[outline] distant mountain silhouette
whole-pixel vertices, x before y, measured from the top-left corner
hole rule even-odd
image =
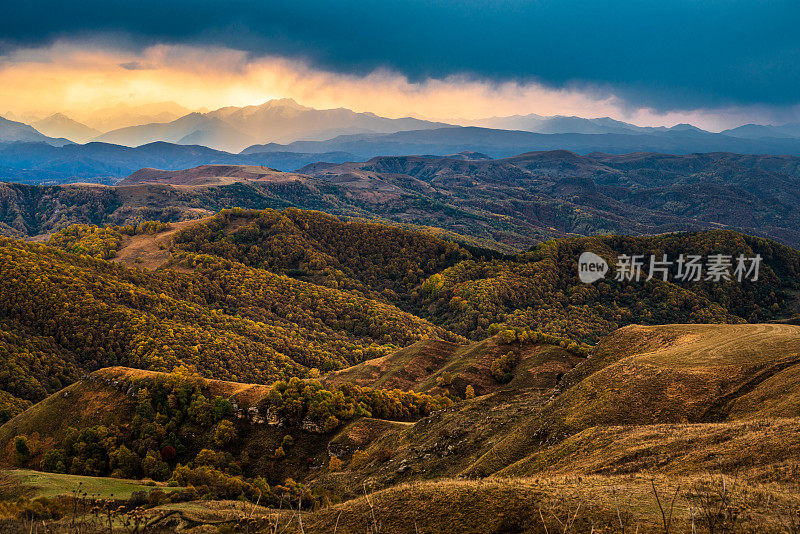
[[[582,134],[576,133],[551,134],[473,127],[463,127],[405,131],[389,134],[351,135],[341,136],[325,141],[298,141],[283,145],[275,143],[248,147],[241,153],[250,154],[261,152],[294,151],[306,153],[323,152],[347,152],[363,158],[385,155],[397,155],[420,154],[443,155],[469,150],[483,153],[493,158],[500,158],[531,151],[541,151],[565,149],[582,154],[594,152],[616,153],[645,152],[660,152],[674,154],[687,154],[699,152],[734,152],[748,154],[777,154],[800,155],[800,139],[786,138],[745,139],[704,131],[690,125],[679,125],[672,128],[654,129],[648,133],[635,132],[629,133]]]
[[[112,130],[153,123],[167,123],[175,120],[194,111],[186,108],[174,102],[160,102],[141,105],[133,105],[121,103],[89,112],[79,113],[67,113],[77,120],[101,132],[108,132]]]
[[[221,149],[234,149],[253,140],[250,136],[244,134],[218,118],[209,117],[200,113],[191,113],[168,123],[157,123],[134,126],[108,132],[95,138],[97,142],[111,143],[125,146],[136,147],[155,142],[164,142],[187,145],[201,145]]]
[[[83,143],[87,142],[101,134],[101,132],[84,124],[74,120],[63,114],[57,113],[32,124],[36,130],[50,137],[65,138],[77,143]]]
[[[530,114],[459,121],[459,124],[497,129],[518,130],[549,134],[562,133],[577,133],[592,134],[646,132],[651,129],[641,127],[606,117],[589,119],[573,116],[543,116],[535,114]]]
[[[792,123],[777,126],[748,124],[721,132],[721,133],[728,136],[752,139],[768,138],[800,138],[800,123]]]
[[[404,131],[387,134],[361,134],[340,136],[324,141],[297,141],[286,144],[273,143],[250,146],[238,154],[213,149],[194,143],[215,136],[216,140],[241,139],[243,134],[231,129],[220,119],[196,112],[160,127],[182,136],[174,142],[153,142],[134,148],[114,144],[93,142],[85,145],[56,147],[70,142],[46,137],[24,124],[5,121],[10,139],[31,138],[38,142],[0,144],[0,180],[35,182],[87,181],[102,177],[121,178],[145,166],[174,170],[206,164],[231,164],[264,165],[283,171],[291,171],[312,163],[341,163],[347,161],[361,161],[377,156],[403,156],[414,154],[437,158],[456,155],[455,159],[475,160],[504,158],[534,151],[566,150],[579,154],[601,153],[622,154],[647,152],[670,154],[725,152],[756,154],[800,155],[800,139],[770,137],[751,139],[706,132],[687,124],[646,133],[616,134],[550,134],[472,127],[452,127]]]
[[[278,99],[256,106],[222,108],[208,113],[192,113],[170,122],[145,124],[111,131],[99,136],[94,140],[129,146],[138,146],[152,142],[163,141],[181,144],[201,144],[216,149],[237,152],[256,142],[291,142],[297,140],[323,140],[346,134],[392,133],[404,130],[415,130],[441,127],[450,125],[411,118],[389,119],[370,113],[359,113],[343,108],[320,110],[302,106],[290,99]]]
[[[52,146],[60,146],[72,143],[68,140],[49,137],[41,133],[31,126],[20,122],[13,121],[0,117],[0,143],[19,142],[38,142],[45,143]]]
[[[355,159],[354,155],[344,153],[302,154],[291,152],[274,152],[267,154],[241,155],[214,150],[203,146],[181,145],[162,142],[152,143],[134,148],[111,144],[94,142],[83,145],[70,144],[62,147],[55,147],[42,142],[32,143],[0,143],[0,181],[35,183],[54,183],[107,181],[99,178],[122,178],[142,168],[150,167],[168,170],[176,170],[207,164],[263,165],[283,170],[292,170],[323,159],[333,162],[342,162]]]

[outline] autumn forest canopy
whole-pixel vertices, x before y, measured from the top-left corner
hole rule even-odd
[[[164,232],[170,226],[160,223],[113,227],[71,226],[54,234],[45,245],[2,238],[0,272],[4,289],[0,306],[0,342],[6,355],[0,377],[4,407],[10,415],[98,368],[120,365],[163,372],[188,364],[207,377],[263,384],[335,370],[380,356],[428,337],[461,343],[482,339],[510,328],[563,336],[581,344],[593,344],[604,335],[625,324],[761,322],[791,315],[800,267],[800,253],[770,241],[726,231],[671,234],[652,237],[593,237],[550,240],[517,255],[485,254],[427,234],[356,220],[346,222],[324,213],[291,208],[281,211],[228,210],[176,232],[169,247],[168,265],[153,272],[111,261],[127,238]],[[764,257],[759,281],[695,282],[617,281],[610,277],[589,286],[577,280],[577,256],[589,249],[611,260],[621,254],[725,253]]]
[[[245,499],[265,506],[317,510],[359,493],[327,481],[345,468],[360,477],[376,475],[395,454],[393,440],[408,440],[407,452],[419,461],[443,461],[425,477],[457,468],[491,473],[522,457],[529,440],[561,440],[585,427],[582,419],[616,411],[604,408],[585,413],[583,391],[596,403],[626,391],[609,387],[591,394],[593,381],[618,380],[602,373],[620,354],[606,343],[624,326],[681,323],[764,323],[794,316],[800,287],[800,252],[772,241],[725,230],[634,237],[604,236],[551,239],[511,255],[443,238],[440,232],[416,230],[296,208],[253,210],[235,208],[195,221],[146,221],[121,225],[69,224],[42,243],[0,237],[0,419],[0,442],[7,452],[6,465],[54,474],[151,480],[160,487],[139,496],[150,506],[196,500]],[[682,255],[760,258],[758,276],[690,279],[615,276],[621,258],[676,257]],[[456,448],[470,439],[493,447],[492,432],[510,433],[501,464]],[[610,265],[609,275],[588,285],[579,279],[578,258],[588,250]],[[514,437],[514,433],[538,428],[532,436]],[[404,474],[408,465],[401,463],[389,473]],[[56,505],[47,504],[47,513],[60,518]],[[468,457],[475,464],[468,468],[457,459]],[[31,505],[19,500],[19,515]],[[505,413],[521,401],[522,411]],[[624,411],[629,402],[610,403]],[[495,394],[511,400],[495,403]]]

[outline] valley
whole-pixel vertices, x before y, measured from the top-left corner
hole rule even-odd
[[[332,528],[333,521],[357,531],[379,522],[387,532],[402,532],[410,524],[435,531],[445,517],[448,525],[461,524],[465,532],[485,532],[486,525],[498,532],[515,527],[524,532],[544,532],[570,516],[576,529],[591,526],[619,529],[619,523],[646,531],[661,529],[656,497],[675,501],[670,509],[678,528],[689,528],[692,518],[702,529],[705,491],[726,511],[747,509],[747,516],[728,515],[724,520],[736,527],[779,530],[796,503],[797,405],[772,404],[785,398],[782,389],[763,385],[789,380],[797,360],[783,370],[769,369],[784,353],[797,350],[799,327],[766,325],[679,325],[667,327],[628,327],[613,333],[599,344],[588,360],[580,358],[568,364],[571,370],[556,384],[511,383],[500,390],[460,400],[413,423],[396,422],[396,416],[361,417],[331,432],[305,431],[286,420],[252,419],[250,407],[275,406],[270,387],[147,373],[121,368],[98,370],[0,427],[0,442],[8,444],[17,436],[26,435],[32,464],[58,446],[67,427],[120,428],[124,434],[133,413],[141,413],[142,397],[129,389],[154,391],[190,379],[210,397],[227,399],[238,411],[232,415],[237,435],[230,450],[244,474],[269,472],[272,480],[303,480],[307,490],[271,482],[253,524],[265,527],[277,517],[292,531]],[[248,516],[217,501],[202,505],[163,504],[150,509],[148,516],[176,528],[210,522],[242,525]],[[617,381],[616,394],[652,404],[629,409],[647,417],[636,421],[609,406],[628,407],[618,399],[605,398],[601,409],[593,399],[605,373]],[[343,503],[298,512],[279,502],[281,492],[296,499],[341,498]],[[703,360],[694,359],[694,338],[712,339],[715,335],[728,341]],[[767,370],[759,384],[743,393],[747,377],[737,374],[743,363]],[[694,382],[711,372],[720,373],[726,384],[721,390],[697,390]],[[185,476],[198,476],[197,469],[173,477],[181,487],[163,487],[162,493],[174,499],[183,498]],[[734,410],[721,417],[702,414],[721,400],[751,408]],[[653,369],[671,372],[669,395],[653,388],[662,379]],[[197,424],[189,420],[177,427],[179,440],[198,433]],[[189,465],[206,465],[205,473],[214,473],[213,457],[206,453]],[[624,346],[624,366],[602,360]],[[757,391],[770,408],[747,403],[747,397]],[[85,407],[63,420],[64,402]],[[700,408],[688,422],[682,414],[687,402]],[[671,339],[666,350],[652,351],[655,339]],[[584,406],[594,418],[575,418],[576,406]],[[536,349],[536,344],[511,344],[512,351]],[[752,351],[763,355],[760,363],[746,357]],[[625,377],[639,375],[644,382],[639,385]],[[775,345],[776,332],[789,344]],[[345,369],[355,379],[365,371]],[[169,519],[161,517],[169,510],[180,510]],[[544,366],[557,358],[539,356]],[[280,447],[283,454],[262,453]],[[517,368],[520,375],[532,372]]]
[[[800,31],[800,1],[641,1],[379,2],[304,1],[38,0],[5,4],[0,17],[0,534],[800,534]]]
[[[225,208],[280,209],[291,206],[322,211],[350,219],[367,219],[434,233],[468,246],[492,249],[505,253],[518,252],[547,239],[581,235],[646,235],[680,231],[727,229],[769,238],[794,247],[800,243],[797,188],[800,158],[717,153],[682,156],[643,153],[618,156],[603,154],[582,156],[565,151],[527,153],[497,160],[470,151],[445,157],[417,156],[379,157],[363,162],[309,164],[287,173],[259,165],[211,164],[178,170],[139,169],[112,186],[74,184],[45,186],[0,183],[0,232],[16,238],[48,234],[74,223],[119,225],[150,220],[173,222],[206,216]]]
[[[800,253],[778,243],[725,230],[645,236],[569,237],[543,242],[524,252],[505,254],[444,239],[441,234],[292,208],[255,210],[237,208],[176,222],[155,221],[103,227],[82,223],[54,231],[35,242],[2,238],[2,349],[7,356],[0,378],[3,424],[0,428],[2,483],[11,515],[23,518],[35,506],[56,525],[75,520],[68,507],[70,480],[98,489],[92,503],[115,502],[111,524],[140,520],[155,528],[269,528],[277,522],[288,532],[332,530],[406,532],[410,524],[434,533],[456,523],[465,532],[550,532],[569,521],[572,529],[663,529],[658,504],[669,506],[677,528],[706,528],[702,514],[718,508],[729,528],[780,531],[797,501],[800,328],[784,321],[796,314]],[[588,249],[613,263],[618,254],[737,253],[764,258],[758,281],[720,283],[604,280],[589,286],[577,281],[577,256]],[[183,174],[148,171],[117,187],[215,188],[214,179],[239,183],[307,183],[310,175],[289,176],[264,169],[216,167]],[[18,469],[41,471],[41,492]],[[116,497],[93,481],[105,478],[122,488]],[[160,176],[180,184],[154,183]]]

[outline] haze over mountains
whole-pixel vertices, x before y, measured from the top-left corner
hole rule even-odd
[[[54,137],[65,138],[77,143],[86,143],[93,139],[102,133],[100,131],[72,119],[61,113],[57,113],[33,123],[33,127],[38,131],[48,136]]]
[[[59,146],[72,143],[66,139],[55,139],[47,136],[41,133],[34,128],[26,124],[19,122],[10,120],[0,117],[0,144],[7,143],[21,142],[42,143],[53,146]]]
[[[202,146],[233,153],[248,153],[285,151],[315,153],[337,151],[364,158],[380,155],[431,154],[441,155],[469,150],[484,152],[493,157],[504,157],[532,150],[566,149],[582,153],[597,151],[616,153],[639,151],[657,151],[671,153],[726,151],[745,153],[775,153],[800,155],[800,124],[768,125],[749,124],[717,133],[709,132],[688,124],[665,127],[643,127],[606,117],[544,116],[535,114],[435,122],[413,118],[388,118],[369,113],[358,113],[345,108],[317,109],[303,106],[289,98],[271,100],[258,106],[226,107],[208,112],[190,110],[169,102],[146,107],[121,105],[74,117],[61,113],[29,121],[30,127],[46,137],[67,139],[78,144],[93,141],[132,147],[158,142]],[[30,130],[0,122],[0,142],[27,141],[46,141]]]
[[[444,155],[468,150],[484,153],[494,158],[502,158],[529,151],[568,150],[582,154],[597,152],[619,154],[637,152],[657,152],[673,154],[686,154],[708,152],[732,152],[748,154],[777,154],[800,155],[800,138],[769,138],[747,139],[702,131],[689,125],[680,125],[674,128],[646,133],[639,132],[594,134],[572,133],[546,134],[516,130],[504,130],[476,127],[454,127],[425,130],[403,131],[391,134],[351,135],[341,136],[325,141],[298,141],[284,145],[272,143],[248,147],[242,153],[249,154],[272,151],[313,153],[318,152],[347,152],[361,158],[369,158],[374,156],[419,154]]]
[[[167,123],[155,123],[115,130],[99,136],[94,140],[130,146],[137,146],[157,141],[166,141],[181,144],[200,144],[225,151],[238,152],[250,145],[266,140],[284,143],[300,140],[323,140],[345,134],[378,133],[391,133],[404,130],[415,130],[441,127],[449,125],[411,118],[391,119],[380,117],[371,113],[357,113],[344,108],[321,110],[301,106],[291,99],[270,100],[261,106],[227,107],[207,113],[193,113]]]
[[[34,121],[32,125],[0,118],[0,181],[35,183],[94,182],[112,184],[144,167],[172,171],[212,164],[265,166],[289,172],[314,163],[338,164],[387,156],[425,155],[439,157],[470,152],[481,154],[484,159],[501,159],[535,151],[567,150],[580,155],[644,153],[686,154],[701,153],[776,154],[800,156],[800,124],[787,124],[780,126],[746,125],[719,133],[707,132],[686,123],[668,127],[641,127],[606,117],[591,119],[576,117],[527,115],[460,121],[463,126],[406,118],[392,119],[342,108],[319,110],[303,106],[290,99],[277,99],[258,106],[220,108],[211,112],[191,111],[171,102],[150,107],[118,106],[83,116],[81,121],[60,113]],[[109,132],[103,126],[114,126]]]

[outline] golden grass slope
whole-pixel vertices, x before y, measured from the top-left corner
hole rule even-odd
[[[683,476],[701,473],[731,473],[740,478],[759,482],[789,484],[797,488],[800,475],[800,418],[786,418],[773,420],[739,421],[719,423],[592,427],[576,434],[555,445],[543,448],[523,459],[499,471],[495,476],[505,477],[520,476],[558,476],[572,474],[625,475],[639,473],[658,473],[674,476]]]
[[[448,480],[400,485],[373,493],[368,488],[360,497],[298,517],[286,512],[282,514],[292,532],[355,532],[458,534],[548,534],[556,532],[666,532],[655,495],[672,518],[669,532],[707,532],[704,513],[711,514],[718,509],[715,501],[707,507],[702,503],[706,495],[726,494],[725,519],[716,524],[716,532],[786,532],[787,521],[800,502],[797,494],[788,493],[774,487],[747,483],[727,477],[655,477],[636,475],[608,477],[601,476],[467,480]]]
[[[471,384],[476,394],[481,395],[502,389],[517,389],[531,387],[543,389],[553,389],[562,375],[570,370],[584,359],[558,346],[534,343],[504,343],[500,336],[496,335],[479,342],[462,345],[434,339],[425,339],[380,358],[372,359],[344,369],[332,372],[325,377],[325,382],[334,385],[348,382],[378,388],[412,390],[421,392],[442,391],[441,380],[449,375],[452,379],[452,387],[447,388],[463,398],[467,386]],[[500,384],[490,375],[492,361],[510,352],[517,353],[519,360],[512,381],[504,386]]]
[[[364,532],[373,513],[383,532],[528,532],[553,532],[568,513],[576,516],[573,531],[616,529],[619,521],[614,496],[630,531],[658,532],[659,516],[650,480],[654,479],[662,500],[678,492],[675,514],[677,531],[691,531],[691,510],[698,514],[697,491],[719,492],[720,473],[727,478],[733,506],[748,510],[740,525],[746,531],[780,531],[781,514],[800,506],[800,419],[797,407],[798,364],[793,363],[800,343],[800,326],[763,324],[759,325],[697,325],[633,326],[618,330],[604,339],[589,359],[581,363],[562,380],[564,391],[540,388],[519,377],[519,387],[500,388],[436,413],[413,424],[362,418],[329,435],[302,435],[280,468],[266,461],[262,466],[351,500],[322,510],[302,514],[305,532],[342,532]],[[128,418],[134,402],[106,384],[130,376],[155,378],[159,374],[114,367],[94,373],[104,381],[82,381],[40,403],[0,428],[0,443],[7,447],[14,435],[47,428],[50,435],[38,437],[55,441],[62,427]],[[340,374],[374,384],[382,380],[374,365],[382,366],[388,377],[384,382],[422,387],[442,369],[461,369],[462,375],[481,358],[470,360],[471,350],[485,355],[492,351],[476,343],[464,348],[439,342],[426,342]],[[267,393],[268,387],[209,380],[214,392],[251,406]],[[253,458],[274,446],[287,430],[264,428],[248,434],[246,448]],[[533,362],[550,346],[516,347],[525,354],[517,373],[526,373],[525,358]],[[332,454],[343,460],[343,470],[337,473],[318,466]]]
[[[770,417],[797,417],[796,378],[800,362],[800,328],[790,325],[757,324],[753,325],[693,325],[631,326],[617,330],[602,340],[588,360],[566,375],[562,385],[564,391],[546,404],[523,415],[514,425],[514,429],[501,439],[465,472],[474,475],[489,475],[537,451],[592,427],[700,423]]]
[[[782,378],[789,379],[800,362],[800,327],[780,324],[747,324],[743,325],[695,325],[629,326],[618,330],[603,339],[587,362],[567,377],[567,381],[583,380],[566,391],[558,401],[568,426],[585,427],[603,424],[646,424],[676,422],[699,422],[724,419],[733,413],[739,418],[763,416],[762,406],[741,398],[757,390],[764,401],[769,386],[774,390],[772,400],[786,409],[781,411],[774,406],[769,416],[791,416],[800,415],[785,403],[777,384],[763,384],[770,379],[783,383]],[[786,380],[786,387],[796,387],[791,380]]]
[[[199,219],[170,223],[170,227],[164,231],[156,233],[144,233],[131,236],[125,234],[121,247],[111,261],[124,264],[130,267],[139,267],[154,270],[167,264],[171,256],[170,246],[173,236],[181,230],[189,226],[207,221],[211,217],[205,217]]]

